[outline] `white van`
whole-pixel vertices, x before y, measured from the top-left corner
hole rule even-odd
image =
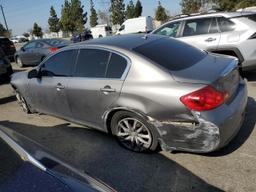
[[[141,17],[129,19],[124,22],[119,29],[116,34],[121,34],[138,33],[143,33],[152,31],[154,29],[153,25],[153,21],[152,17],[148,16],[146,17]]]
[[[91,35],[92,33],[93,38],[99,38],[103,37],[110,36],[112,35],[112,31],[111,27],[106,24],[100,24],[98,25],[97,25],[89,30],[91,30]]]

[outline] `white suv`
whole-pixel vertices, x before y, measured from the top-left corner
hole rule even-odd
[[[174,19],[164,24],[157,29],[151,33],[154,34],[164,35],[177,38],[183,41],[199,48],[205,50],[216,53],[226,54],[227,55],[236,56],[239,60],[240,65],[244,71],[256,69],[256,13],[250,12],[220,12],[216,13],[204,14],[182,17]]]

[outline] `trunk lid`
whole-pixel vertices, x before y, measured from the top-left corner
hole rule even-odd
[[[238,61],[235,57],[226,56],[215,54],[209,54],[209,55],[197,63],[190,67],[183,70],[175,71],[171,71],[172,76],[177,82],[184,83],[200,84],[211,85],[215,87],[219,91],[227,92],[230,99],[234,95],[239,85],[240,77],[237,65]]]

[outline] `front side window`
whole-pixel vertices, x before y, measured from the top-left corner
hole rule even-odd
[[[32,49],[36,47],[36,42],[31,42],[27,44],[24,46],[24,49]]]
[[[71,76],[73,67],[75,62],[76,52],[75,50],[66,50],[68,51],[63,51],[54,55],[47,60],[46,60],[44,64],[42,64],[41,71],[43,76]]]
[[[234,30],[235,24],[233,22],[226,18],[222,17],[218,18],[217,19],[220,31],[223,32],[233,31]]]
[[[170,23],[166,25],[165,25],[161,28],[157,30],[154,34],[163,35],[172,37],[176,37],[176,36],[178,32],[178,30],[180,26],[180,22],[173,22],[175,23]]]
[[[188,36],[192,36],[197,35],[207,34],[209,33],[209,29],[211,24],[211,18],[202,18],[204,19],[199,19],[187,20],[185,23],[183,34],[184,37]]]
[[[76,68],[74,76],[79,77],[98,78],[105,78],[106,71],[108,62],[109,62],[110,54],[109,52],[104,50],[88,49],[81,49],[78,58]]]

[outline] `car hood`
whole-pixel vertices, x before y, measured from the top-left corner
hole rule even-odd
[[[0,192],[25,191],[35,191],[42,192],[46,191],[67,192],[91,192],[96,191],[105,192],[116,191],[111,188],[100,181],[95,179],[88,175],[80,172],[52,155],[45,149],[37,143],[14,131],[6,127],[0,125],[0,151],[3,158],[2,165],[4,162],[4,167],[0,169]]]
[[[177,82],[186,83],[187,83],[210,84],[214,82],[234,68],[237,67],[238,60],[234,57],[221,55],[217,54],[213,54],[209,53],[206,57],[197,63],[190,67],[183,70],[175,71],[171,71],[171,73],[173,77]]]

